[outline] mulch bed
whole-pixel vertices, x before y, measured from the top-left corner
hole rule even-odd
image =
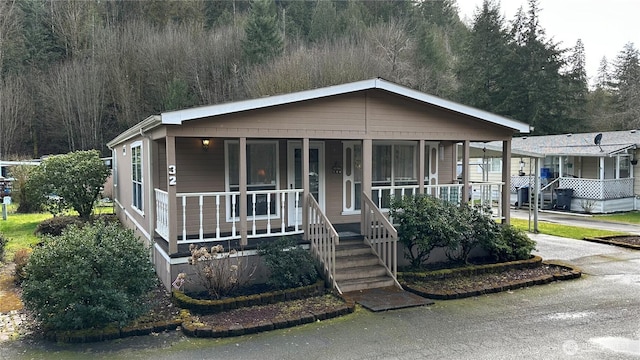
[[[451,293],[474,293],[481,289],[503,289],[513,284],[534,281],[543,277],[564,274],[568,276],[571,274],[571,270],[560,266],[544,264],[538,267],[521,269],[510,269],[495,273],[487,273],[464,276],[454,276],[446,278],[435,279],[413,280],[405,284],[419,288],[428,294]]]
[[[193,320],[208,326],[228,326],[238,325],[245,326],[267,321],[271,322],[294,317],[298,318],[314,314],[329,313],[337,309],[343,308],[346,305],[344,301],[332,295],[328,294],[323,296],[283,302],[274,304],[262,305],[231,310],[226,312],[208,315],[192,316]]]
[[[640,250],[640,236],[636,235],[618,235],[616,236],[609,236],[594,238],[585,238],[584,240],[601,243],[623,247],[638,250]]]

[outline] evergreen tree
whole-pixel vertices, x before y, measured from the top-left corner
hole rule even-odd
[[[508,65],[505,61],[508,57],[508,35],[503,18],[500,14],[499,4],[491,0],[484,0],[480,10],[475,14],[472,28],[461,57],[457,72],[461,82],[459,96],[460,102],[492,112],[496,112],[501,109],[506,96],[505,89],[509,72]]]
[[[619,129],[625,129],[638,128],[640,125],[640,55],[633,43],[627,43],[619,54],[614,65],[613,87],[615,114],[615,120],[616,124]]]
[[[586,61],[584,46],[579,38],[567,61],[568,71],[564,74],[565,84],[564,89],[561,93],[564,97],[566,113],[564,115],[566,126],[563,130],[573,132],[577,132],[584,129],[587,117],[586,106],[588,91],[588,83],[585,65]]]
[[[595,81],[595,85],[597,89],[610,90],[611,84],[611,75],[609,69],[609,64],[605,55],[601,60],[599,65],[598,70]]]
[[[497,109],[497,112],[528,123],[534,127],[536,134],[551,134],[563,132],[568,125],[562,115],[566,113],[566,103],[562,101],[563,84],[564,80],[560,72],[564,64],[562,53],[554,43],[545,39],[545,31],[540,27],[538,15],[539,11],[538,0],[529,0],[529,8],[527,12],[519,11],[514,21],[511,32],[511,46],[509,59],[507,89],[508,94],[502,108]]]
[[[337,11],[332,1],[318,1],[311,20],[309,37],[310,41],[316,42],[333,39],[335,35],[341,32],[339,28],[336,25],[338,17]]]
[[[242,44],[245,60],[251,64],[261,64],[281,54],[283,49],[283,42],[278,25],[276,7],[273,0],[256,0],[251,3],[250,15],[245,27],[245,38]]]

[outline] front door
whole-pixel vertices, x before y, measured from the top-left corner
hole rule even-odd
[[[309,149],[309,181],[310,191],[324,212],[324,144],[321,142],[310,142]],[[289,189],[302,189],[302,142],[289,142],[288,147],[288,183]],[[290,196],[288,203],[288,225],[293,226],[302,224],[302,198],[299,199],[298,206],[295,205],[295,196]]]

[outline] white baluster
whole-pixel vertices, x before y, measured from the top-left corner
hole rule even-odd
[[[267,234],[271,234],[271,215],[270,211],[271,207],[271,193],[267,193]]]
[[[216,239],[219,239],[220,237],[220,196],[218,193],[216,196]]]
[[[182,239],[184,241],[186,241],[186,196],[183,196],[182,199],[182,220],[183,224]]]
[[[199,198],[199,239],[202,240],[203,238],[203,195],[200,195]]]
[[[281,232],[284,233],[286,228],[285,227],[285,204],[286,196],[285,192],[282,192],[281,195],[281,205],[280,203],[281,211],[280,210],[281,218]]]
[[[252,215],[253,213],[252,222],[252,233],[255,237],[256,233],[256,195],[254,192],[252,195]]]
[[[232,211],[232,236],[235,237],[236,235],[236,210],[235,212],[236,206],[236,195],[234,194],[231,195],[232,203],[232,207],[231,205]]]

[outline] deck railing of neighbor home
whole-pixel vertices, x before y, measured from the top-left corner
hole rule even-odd
[[[597,179],[593,179],[566,177],[561,177],[559,180],[559,188],[568,188],[573,189],[573,197],[585,199],[602,200],[626,198],[634,196],[633,188],[634,178],[610,179],[601,180]]]
[[[610,179],[606,179],[602,180],[598,179],[578,178],[570,177],[560,177],[555,179],[540,189],[541,194],[545,191],[552,193],[555,188],[573,189],[573,197],[584,199],[600,200],[604,200],[626,198],[634,196],[633,188],[634,178]],[[533,176],[511,176],[511,193],[516,192],[517,188],[524,186],[531,186],[528,184],[534,184],[534,180]]]
[[[325,278],[329,280],[335,289],[340,292],[335,279],[335,248],[339,241],[339,235],[329,220],[323,212],[313,196],[309,193],[308,200],[309,224],[308,238],[311,244],[311,249],[312,253],[322,265],[324,270]]]
[[[371,199],[364,193],[362,195],[363,200],[364,223],[365,227],[364,240],[370,246],[372,250],[378,257],[386,269],[388,274],[394,279],[396,286],[401,287],[397,280],[397,247],[398,239],[397,230],[390,222],[387,215],[383,214]]]
[[[238,212],[240,195],[238,191],[221,192],[181,193],[176,194],[177,208],[176,220],[180,220],[178,231],[178,243],[193,243],[205,241],[219,241],[233,239],[237,239],[241,237],[238,224],[240,220]],[[289,211],[290,203],[297,209],[300,205],[301,189],[288,189],[284,190],[265,190],[247,191],[247,214],[246,218],[249,225],[247,237],[252,238],[298,234],[302,233],[297,211]],[[168,213],[169,205],[169,198],[167,192],[155,188],[156,200],[156,233],[168,241],[170,214]],[[294,217],[292,226],[287,225],[287,213],[292,213]]]

